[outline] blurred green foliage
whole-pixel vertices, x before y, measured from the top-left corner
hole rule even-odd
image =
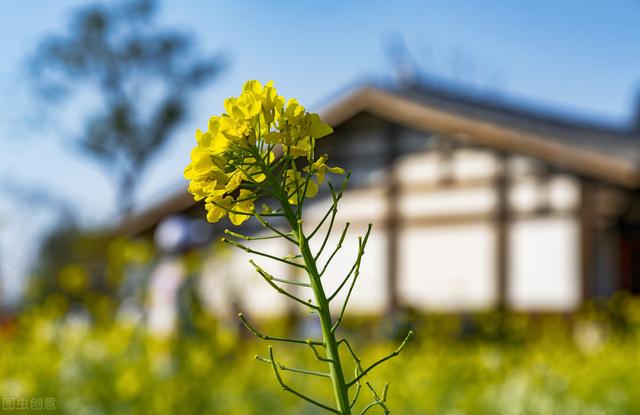
[[[397,414],[563,414],[640,414],[640,399],[637,386],[640,382],[640,300],[619,295],[608,302],[592,302],[580,313],[569,316],[499,314],[493,313],[469,316],[415,316],[411,319],[419,334],[402,359],[393,360],[370,378],[379,389],[383,378],[390,381],[389,403]],[[202,313],[192,319],[194,330],[163,339],[151,336],[140,323],[118,318],[96,321],[65,314],[67,299],[53,294],[40,305],[22,313],[13,323],[2,326],[0,333],[0,397],[54,397],[59,414],[315,414],[319,412],[273,386],[271,368],[247,356],[266,353],[266,345],[249,337],[235,326],[223,324]],[[398,346],[394,341],[372,338],[365,334],[353,343],[368,363]],[[305,347],[279,348],[279,359],[293,366],[320,367]],[[332,402],[329,383],[320,378],[317,382],[288,373],[290,383]],[[276,334],[282,331],[281,321],[259,322],[265,332]],[[350,320],[351,327],[371,325],[371,319]]]

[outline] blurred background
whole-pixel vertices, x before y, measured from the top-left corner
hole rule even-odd
[[[223,99],[238,95],[245,80],[273,81],[280,94],[295,98],[334,127],[335,133],[321,140],[317,151],[328,154],[330,163],[352,171],[352,179],[341,205],[335,229],[350,221],[353,228],[325,278],[328,288],[338,287],[356,255],[357,238],[371,221],[374,227],[344,330],[369,362],[394,349],[409,327],[418,333],[407,349],[371,378],[390,381],[389,407],[402,414],[640,414],[640,208],[640,5],[635,2],[467,2],[463,1],[339,2],[230,2],[129,0],[94,2],[65,0],[56,2],[17,2],[0,5],[0,34],[4,40],[0,57],[0,393],[3,411],[81,414],[139,413],[314,414],[318,411],[279,390],[269,368],[251,358],[266,351],[266,344],[252,337],[236,317],[240,310],[269,335],[318,336],[316,318],[277,294],[254,273],[245,256],[217,242],[227,223],[207,224],[203,204],[194,202],[182,176],[198,128],[205,128],[211,115],[223,112]],[[307,223],[317,223],[330,205],[330,195],[322,191],[307,210]],[[291,376],[290,382],[331,402],[330,385]],[[280,348],[292,366],[318,365],[307,350]],[[275,241],[260,246],[276,255],[288,255],[287,247]],[[241,231],[258,235],[260,224],[249,220]],[[274,272],[304,278],[273,263],[264,262]],[[328,245],[339,243],[337,230]]]

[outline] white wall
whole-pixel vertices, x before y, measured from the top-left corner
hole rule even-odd
[[[352,224],[340,250],[326,270],[323,280],[328,296],[334,292],[352,267],[357,257],[358,245],[358,236],[365,236],[367,223],[372,223],[373,227],[369,237],[356,286],[349,301],[349,310],[360,312],[379,312],[385,308],[386,302],[387,240],[383,225],[387,207],[384,188],[377,187],[365,190],[347,191],[340,203],[338,216],[332,234],[320,259],[320,265],[323,266],[337,244],[347,220]],[[313,205],[307,212],[305,227],[308,235],[331,205],[329,198]],[[326,225],[311,242],[311,248],[315,251],[319,250],[327,227]],[[336,298],[334,309],[338,313],[349,287],[348,283]]]
[[[428,217],[449,216],[457,214],[484,214],[489,213],[496,207],[496,196],[494,191],[489,187],[480,187],[472,189],[456,189],[438,190],[421,193],[413,193],[402,196],[399,202],[401,214],[407,218],[421,218]]]
[[[236,318],[232,303],[237,300],[237,306],[248,315],[256,315],[262,317],[274,316],[283,314],[289,305],[288,300],[268,285],[247,260],[252,259],[265,270],[276,277],[287,278],[289,272],[286,265],[274,260],[255,255],[250,255],[243,251],[227,245],[220,244],[215,253],[205,265],[200,287],[207,308],[220,316],[231,318]],[[289,247],[282,240],[267,240],[263,241],[252,241],[244,244],[277,256],[283,256],[291,253]]]
[[[407,220],[412,220],[416,223],[403,231],[400,240],[402,256],[399,260],[400,293],[406,301],[419,308],[430,310],[461,310],[493,307],[497,299],[496,250],[496,228],[491,219],[497,205],[497,196],[490,180],[500,169],[495,155],[479,150],[462,149],[452,152],[449,169],[454,180],[476,181],[479,185],[471,187],[420,190],[420,185],[432,184],[441,178],[443,158],[435,153],[410,155],[399,162],[398,177],[413,190],[400,199],[400,211]],[[530,214],[546,202],[551,212],[564,212],[562,216],[543,219],[518,219],[510,226],[509,237],[510,253],[508,275],[510,304],[519,309],[558,311],[571,309],[577,305],[581,297],[580,276],[580,229],[576,217],[566,213],[578,208],[580,201],[579,182],[574,177],[564,174],[550,174],[546,183],[535,178],[541,167],[537,161],[524,157],[517,157],[510,162],[513,172],[508,197],[510,207],[515,213]],[[478,216],[477,221],[455,225],[438,222],[438,218],[450,217],[455,215]],[[428,219],[426,227],[420,224],[419,218]],[[482,186],[481,181],[486,179],[490,183]]]
[[[496,227],[492,219],[498,201],[491,180],[499,168],[496,156],[481,150],[462,149],[454,151],[448,159],[434,152],[410,155],[399,159],[396,174],[401,183],[398,206],[404,227],[399,234],[398,282],[401,301],[423,310],[453,311],[488,309],[497,303]],[[580,300],[580,228],[576,218],[567,213],[579,206],[579,182],[569,175],[550,175],[548,185],[535,180],[536,161],[520,157],[511,164],[517,173],[513,178],[508,199],[516,214],[532,214],[542,201],[548,201],[550,209],[564,214],[542,219],[515,219],[509,229],[509,303],[518,309],[555,311],[574,308]],[[357,235],[363,235],[369,222],[374,225],[355,291],[350,301],[350,312],[380,312],[385,309],[387,298],[387,237],[384,223],[388,208],[384,181],[366,189],[348,190],[340,204],[338,219],[321,260],[321,266],[336,245],[344,222],[351,221],[352,226],[340,252],[328,268],[323,279],[329,296],[351,268],[357,252]],[[205,279],[211,306],[223,313],[231,313],[223,304],[233,293],[242,293],[240,305],[247,313],[268,316],[286,312],[290,300],[277,293],[262,280],[247,263],[248,256],[243,251],[232,251],[227,258],[212,263]],[[306,210],[304,226],[308,234],[330,206],[330,197],[313,201]],[[307,279],[301,272],[293,272],[281,263],[256,257],[258,262],[277,277]],[[451,163],[448,167],[452,179],[465,181],[465,187],[437,189],[432,186],[441,179],[443,163]],[[275,255],[286,255],[296,250],[286,242],[276,240],[257,243]],[[302,298],[311,298],[312,294],[308,288],[286,286]],[[451,216],[464,215],[468,221],[451,225]],[[322,239],[319,235],[310,244],[314,250],[319,249]],[[348,284],[337,298],[342,300],[348,291]]]
[[[517,309],[556,310],[570,310],[577,306],[580,300],[581,290],[579,274],[580,270],[580,260],[579,251],[580,243],[579,226],[575,218],[549,218],[522,220],[518,221],[511,226],[510,235],[510,247],[511,251],[509,273],[509,303]]]
[[[360,272],[349,302],[349,310],[360,312],[378,312],[385,309],[386,303],[386,269],[387,265],[386,248],[387,239],[384,230],[374,227],[366,245],[365,254],[361,263]],[[365,235],[366,229],[361,226],[356,226],[350,229],[342,248],[332,261],[322,278],[326,291],[327,296],[331,295],[338,287],[353,265],[357,257],[358,245],[358,236]],[[321,266],[331,254],[338,241],[343,224],[339,222],[320,260]],[[349,281],[341,290],[333,304],[333,310],[338,313],[348,291],[350,283]],[[318,239],[312,245],[312,249],[317,250],[322,242]]]
[[[496,299],[495,268],[495,229],[489,224],[477,224],[408,229],[402,232],[400,240],[399,282],[400,294],[409,304],[420,309],[441,311],[482,309],[492,306]]]

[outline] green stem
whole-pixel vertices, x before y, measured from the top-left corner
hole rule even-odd
[[[341,363],[335,334],[332,330],[333,324],[329,308],[329,303],[326,297],[317,269],[316,264],[307,241],[302,232],[301,226],[299,229],[300,250],[306,264],[309,278],[315,297],[319,315],[323,337],[326,348],[326,358],[331,361],[328,363],[336,401],[340,413],[344,415],[350,415],[351,411],[347,385],[345,379]]]
[[[324,344],[329,367],[329,375],[331,379],[338,411],[341,415],[351,415],[351,409],[347,384],[342,367],[329,306],[329,302],[322,285],[315,258],[309,246],[308,239],[304,234],[301,222],[289,203],[286,193],[277,178],[273,176],[268,168],[263,164],[263,169],[268,179],[276,197],[280,201],[284,215],[290,226],[293,234],[297,236],[298,247],[304,261],[306,270],[316,301],[317,312],[320,320]]]

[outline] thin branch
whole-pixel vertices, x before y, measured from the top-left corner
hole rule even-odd
[[[256,236],[249,236],[240,234],[232,231],[228,229],[225,229],[224,233],[235,238],[249,241],[262,240],[266,240],[280,238],[283,236],[278,235]]]
[[[332,195],[332,199],[333,201],[331,211],[332,209],[331,218],[326,233],[320,248],[314,258],[317,261],[324,249],[329,239],[337,213],[337,201],[336,194],[330,182],[328,185],[331,191]],[[311,237],[307,238],[311,240]]]
[[[394,357],[399,355],[406,346],[413,333],[414,332],[410,330],[405,338],[399,347],[395,351],[372,364],[361,373],[355,378],[351,381],[347,383],[347,387],[350,387],[356,383],[369,372],[376,367],[386,361]]]
[[[340,411],[318,402],[295,390],[290,387],[285,383],[281,377],[273,355],[273,350],[271,346],[268,347],[269,355],[274,374],[278,382],[284,390],[293,394],[315,405],[332,413],[338,414],[340,415]]]
[[[332,359],[328,359],[330,358],[323,357],[320,355],[312,342],[309,342],[307,343],[313,352],[317,360],[325,362],[329,362],[332,363],[335,361]],[[324,346],[324,345],[325,344],[321,345]]]
[[[315,234],[319,231],[326,220],[333,212],[333,204],[327,211],[316,227],[314,229],[308,236],[307,239],[311,240]]]
[[[279,282],[291,285],[300,286],[304,287],[311,288],[311,284],[309,283],[294,281],[289,280],[280,278],[278,278],[269,273],[268,273],[263,269],[262,268],[257,266],[251,259],[249,262],[252,263],[258,272],[261,272],[265,275],[262,275],[266,277],[273,281]]]
[[[369,388],[371,392],[374,396],[374,398],[380,402],[385,402],[386,400],[389,386],[389,382],[385,382],[381,396],[378,396],[378,395],[373,387],[369,381],[364,381],[365,385]]]
[[[249,331],[257,337],[269,341],[274,341],[290,343],[301,344],[310,344],[315,345],[322,346],[325,344],[319,341],[314,341],[310,339],[296,339],[277,337],[265,335],[260,332],[253,326],[248,322],[243,313],[239,313],[238,316]]]
[[[374,407],[379,405],[377,401],[375,401],[368,404],[368,405],[364,407],[362,411],[361,411],[359,415],[365,415],[369,410],[370,409]]]
[[[270,285],[277,291],[282,294],[307,307],[311,308],[315,310],[319,310],[319,307],[303,300],[290,293],[279,286],[272,281],[274,277],[259,266],[252,260],[249,261],[254,267],[260,276],[261,275],[266,282]]]
[[[309,183],[311,179],[313,176],[313,172],[309,171],[305,179],[305,181],[302,196],[297,199],[299,200],[297,214],[298,219],[302,218],[303,207],[307,192]]]
[[[373,395],[375,400],[376,404],[383,408],[385,414],[389,414],[390,412],[389,408],[385,405],[389,385],[387,381],[387,384],[386,382],[383,388],[382,397],[379,397],[375,390],[371,384],[370,382],[366,381],[365,383]]]
[[[349,272],[346,276],[333,294],[328,297],[328,301],[331,302],[344,286],[351,276],[358,265],[361,257],[362,256],[359,250],[356,260],[353,265]]]
[[[324,372],[312,371],[304,369],[294,368],[289,367],[279,362],[275,361],[256,355],[256,360],[269,364],[274,364],[281,370],[294,372],[309,375],[321,377],[325,377],[330,378],[330,374]]]
[[[347,232],[350,225],[350,224],[351,223],[347,222],[342,233],[338,243],[336,247],[325,263],[322,270],[318,276],[322,276],[326,270],[328,266],[333,259],[334,257],[337,253],[342,247]],[[317,261],[318,259],[316,256],[315,260]]]
[[[333,211],[333,202],[332,205],[327,211],[321,220],[308,237],[309,240],[312,239],[315,234],[319,231],[326,220]],[[346,186],[351,176],[351,172],[347,172],[342,184],[340,190],[337,195],[336,203],[342,198],[343,194],[346,189]],[[332,188],[329,182],[330,189]]]
[[[309,283],[294,281],[278,278],[272,276],[272,280],[274,281],[283,283],[291,285],[300,286],[304,287],[311,288],[311,284]]]
[[[295,190],[296,199],[298,208],[298,210],[296,213],[296,217],[299,221],[300,220],[300,216],[298,215],[301,202],[302,199],[304,199],[304,195],[301,195],[300,192],[301,185],[299,185],[298,176],[298,172],[296,162],[295,164],[295,160],[291,165],[291,169],[293,172],[293,179],[294,181],[293,186]],[[288,200],[290,196],[287,196]]]
[[[282,232],[273,226],[268,222],[262,218],[261,214],[254,212],[254,215],[258,221],[262,224],[262,226],[267,228],[271,230],[278,235],[288,240],[292,243],[298,246],[298,242],[294,239],[293,240],[293,235],[289,234],[286,234]]]
[[[344,343],[348,349],[356,364],[357,368],[361,371],[362,371],[361,363],[361,359],[358,357],[350,344],[346,338],[340,339],[337,343],[338,347],[341,343]]]
[[[284,263],[293,266],[301,268],[305,270],[307,269],[304,265],[286,260],[282,258],[255,250],[248,247],[237,242],[223,237],[221,238],[221,242],[227,243],[245,251],[249,253],[258,255]]]
[[[349,406],[351,407],[349,408],[353,408],[357,401],[360,393],[361,387],[360,383],[358,383],[356,387],[356,391],[354,396]]]
[[[295,164],[295,161],[291,159],[290,150],[290,146],[286,146],[286,150],[284,150],[283,160],[284,158],[285,162],[283,163],[281,174],[280,183],[282,183],[282,187],[286,189],[287,173],[291,164]]]
[[[354,275],[346,297],[342,307],[341,312],[338,318],[334,324],[331,330],[333,333],[336,330],[343,318],[347,305],[356,282],[359,275],[360,267],[361,260],[364,254],[365,247],[367,243],[372,227],[370,223],[364,238],[359,238],[359,252]]]

